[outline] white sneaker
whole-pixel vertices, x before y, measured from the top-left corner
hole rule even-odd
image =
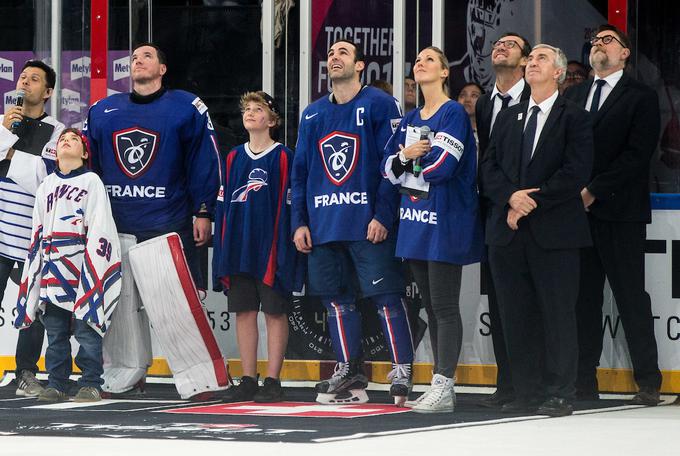
[[[404,402],[404,407],[409,408],[413,408],[421,402],[426,396],[429,393],[430,389],[429,387],[424,393],[419,396],[414,400],[409,400]]]
[[[454,383],[453,379],[445,377],[439,374],[435,374],[432,379],[431,385],[430,389],[415,401],[416,403],[412,408],[413,412],[426,413],[432,413],[453,412],[455,405],[455,398]]]

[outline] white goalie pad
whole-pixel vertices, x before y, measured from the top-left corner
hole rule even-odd
[[[176,233],[170,233],[141,243],[131,248],[129,253],[132,270],[154,334],[173,374],[176,388],[181,397],[185,399],[203,392],[222,390],[229,386],[229,378],[226,361],[222,356],[200,300],[184,255],[180,238]]]
[[[103,390],[112,393],[122,393],[133,389],[137,383],[143,380],[152,362],[152,349],[149,323],[136,287],[129,261],[129,249],[137,244],[135,236],[120,233],[122,276],[122,282],[120,300],[112,316],[110,327],[103,338]]]

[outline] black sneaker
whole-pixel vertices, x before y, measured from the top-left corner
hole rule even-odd
[[[645,387],[641,387],[638,393],[631,399],[630,404],[634,405],[655,406],[661,402],[660,395],[659,391],[655,388]]]
[[[228,389],[222,399],[223,402],[241,402],[252,401],[255,395],[258,391],[258,386],[257,379],[249,376],[243,376],[239,384]]]
[[[284,392],[279,379],[268,377],[264,379],[263,385],[254,396],[254,402],[261,403],[267,403],[280,402],[284,400]]]
[[[28,370],[22,370],[19,376],[16,380],[17,388],[15,393],[17,396],[32,397],[38,397],[44,390],[44,388],[36,377],[34,373]]]

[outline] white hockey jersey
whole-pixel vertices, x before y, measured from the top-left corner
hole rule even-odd
[[[76,318],[86,321],[100,334],[104,333],[120,295],[121,278],[120,245],[107,194],[101,180],[95,173],[79,168],[66,175],[57,170],[46,178],[37,190],[33,218],[33,234],[27,260],[24,265],[17,306],[16,327],[27,326],[33,322],[39,309],[43,310],[47,302],[73,312]]]

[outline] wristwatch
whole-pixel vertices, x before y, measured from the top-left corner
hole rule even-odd
[[[406,165],[410,160],[411,159],[407,159],[403,153],[404,152],[400,150],[398,154],[399,161],[400,161],[402,165]]]

